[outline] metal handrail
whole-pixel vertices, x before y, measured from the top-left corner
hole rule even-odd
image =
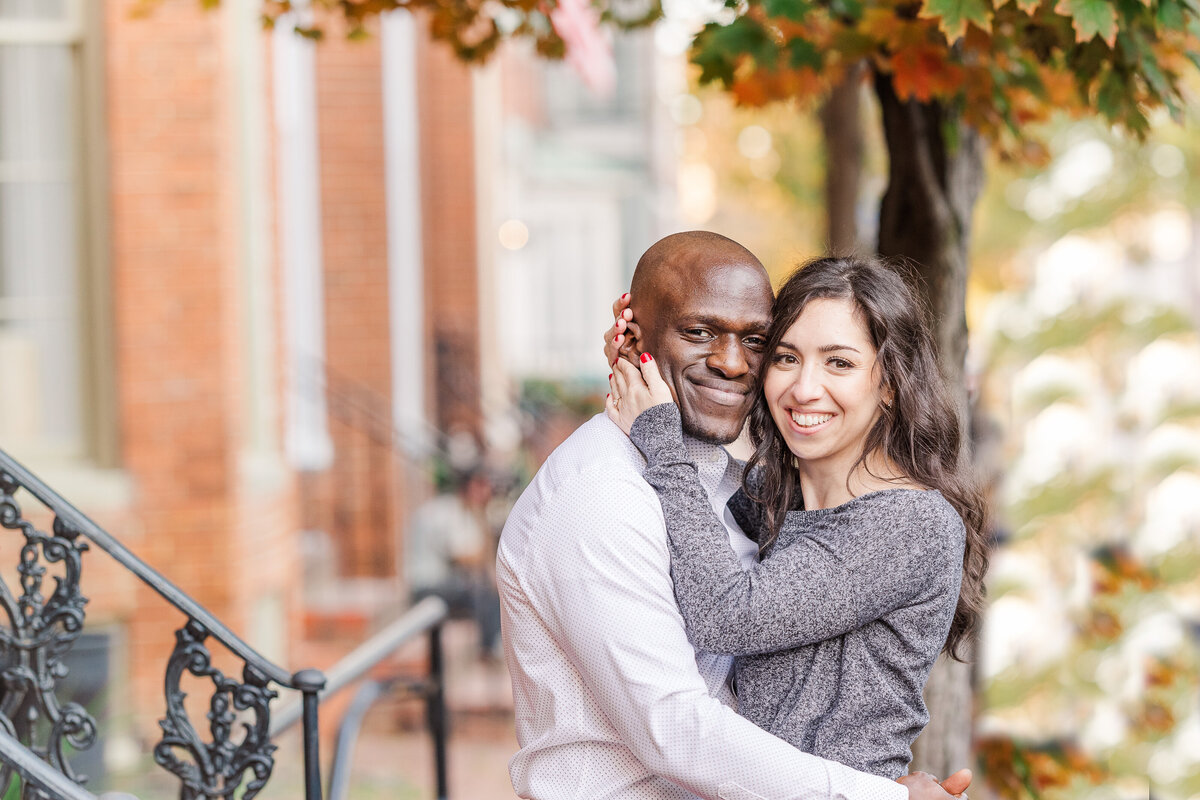
[[[433,739],[435,764],[436,800],[448,800],[447,747],[447,717],[444,693],[444,671],[440,624],[430,628],[430,646],[429,650],[431,679],[423,683],[412,684],[399,677],[366,681],[356,693],[339,727],[330,772],[327,800],[344,800],[349,790],[349,771],[354,749],[366,714],[378,699],[388,693],[398,683],[408,683],[426,698],[428,723]]]
[[[362,677],[399,647],[416,636],[441,624],[448,615],[448,606],[441,597],[431,596],[421,600],[399,618],[369,638],[345,656],[326,672],[326,684],[318,695],[321,702]],[[270,729],[272,737],[290,728],[301,719],[301,708],[298,702],[283,707],[274,715]]]
[[[8,732],[0,728],[0,760],[31,783],[63,800],[100,800],[95,795],[44,761]]]
[[[304,669],[291,673],[260,654],[205,608],[136,555],[4,451],[0,449],[0,523],[7,528],[22,530],[27,538],[21,565],[23,594],[19,600],[0,583],[0,602],[13,625],[27,626],[14,645],[40,654],[27,660],[48,674],[26,679],[24,685],[38,686],[39,702],[51,714],[69,713],[52,696],[55,683],[49,658],[57,658],[82,627],[85,598],[78,591],[83,545],[75,540],[81,536],[104,551],[186,616],[188,621],[176,634],[176,647],[168,662],[166,685],[167,716],[160,724],[165,732],[154,753],[156,762],[178,775],[193,794],[212,794],[214,790],[202,791],[201,783],[250,780],[246,796],[253,796],[268,780],[274,765],[269,729],[272,684],[302,692],[300,712],[304,724],[303,745],[306,800],[321,800],[318,717],[318,693],[326,684],[325,676],[318,670]],[[218,771],[200,772],[177,757],[179,749],[217,770],[188,717],[178,683],[185,671],[212,679],[215,688],[209,717],[216,746],[227,747],[234,717],[232,707],[253,712],[258,719],[234,754],[240,761],[221,760]],[[24,519],[14,495],[23,488],[54,515],[54,536],[47,536]],[[206,640],[210,635],[242,660],[245,666],[242,684],[213,668]],[[69,562],[68,575],[47,599],[38,590],[45,571],[38,560]],[[51,779],[29,761],[39,754],[9,735],[20,748],[11,766],[23,775],[28,769],[31,781],[43,785]],[[88,800],[90,793],[80,795],[65,784],[78,787],[65,767],[59,774],[63,779],[45,787],[66,800]],[[81,709],[69,709],[76,731],[95,730],[95,722]],[[52,641],[45,639],[47,630],[60,625],[62,633]],[[12,720],[16,725],[29,727],[25,720]]]
[[[447,759],[447,714],[445,705],[443,652],[441,641],[441,626],[448,616],[450,608],[442,598],[431,596],[420,601],[399,618],[361,644],[329,669],[327,684],[317,698],[321,702],[364,677],[377,665],[403,645],[421,633],[429,633],[430,680],[411,686],[426,698],[429,728],[433,738],[437,800],[445,800],[448,796]],[[363,719],[376,700],[390,691],[402,678],[394,677],[381,680],[367,680],[359,688],[342,718],[330,767],[327,800],[343,800],[349,787],[349,766]],[[294,703],[281,709],[272,720],[271,737],[288,729],[299,720],[301,712],[299,704]]]
[[[270,680],[288,688],[301,689],[294,681],[294,674],[275,664],[252,648],[206,609],[152,567],[148,565],[69,502],[4,451],[0,449],[0,470],[11,474],[19,484],[72,528],[88,538],[173,605],[198,622],[212,635],[233,652],[260,671]]]

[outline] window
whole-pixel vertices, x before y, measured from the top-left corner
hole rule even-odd
[[[31,455],[75,459],[94,454],[93,422],[85,412],[85,344],[88,296],[84,258],[87,248],[83,210],[86,190],[82,154],[87,121],[83,112],[84,0],[0,0],[0,373],[4,385],[0,395],[0,446],[26,457]]]

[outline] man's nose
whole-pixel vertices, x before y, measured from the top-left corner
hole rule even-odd
[[[707,360],[708,367],[731,379],[739,378],[750,372],[751,368],[744,345],[738,336],[723,336],[716,339],[713,351]]]

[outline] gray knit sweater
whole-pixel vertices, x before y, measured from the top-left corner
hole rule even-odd
[[[733,654],[740,714],[803,751],[891,779],[903,774],[911,758],[911,743],[929,719],[922,693],[928,674],[946,639],[958,598],[965,537],[963,522],[952,506],[936,491],[896,489],[867,493],[835,508],[789,512],[776,542],[752,569],[743,570],[684,450],[678,406],[671,403],[652,407],[636,419],[630,437],[649,461],[643,477],[659,492],[669,540],[676,597],[691,641],[701,651]],[[739,524],[752,539],[763,532],[761,509],[740,490],[728,504]]]

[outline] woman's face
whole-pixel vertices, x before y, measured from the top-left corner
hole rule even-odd
[[[769,364],[763,383],[763,392],[774,421],[794,455],[809,467],[821,466],[848,470],[862,453],[865,438],[879,415],[882,397],[875,349],[862,319],[850,300],[821,298],[809,301],[769,358]]]

